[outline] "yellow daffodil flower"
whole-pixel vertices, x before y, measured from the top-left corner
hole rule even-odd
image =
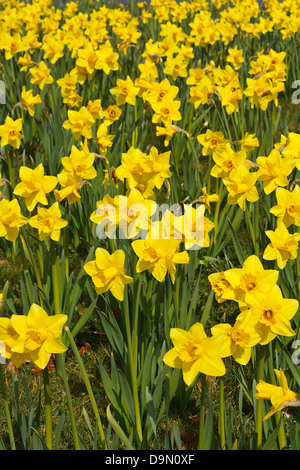
[[[278,335],[290,337],[295,335],[290,323],[290,321],[297,312],[299,304],[296,299],[287,299],[283,297],[281,290],[277,284],[272,289],[266,292],[251,291],[246,293],[245,298],[245,303],[251,311],[251,321],[255,322],[255,327],[261,336],[260,344],[264,345],[269,343],[271,341]],[[240,315],[242,316],[248,310],[244,310]]]
[[[54,241],[59,241],[61,229],[65,227],[68,223],[67,221],[61,218],[61,212],[57,201],[52,206],[48,208],[44,208],[40,207],[36,216],[31,217],[29,221],[29,225],[37,229],[38,229],[39,237],[41,240],[45,240],[48,236]]]
[[[25,166],[20,166],[19,174],[21,182],[17,184],[14,190],[14,194],[24,198],[27,207],[29,211],[33,211],[33,210],[38,203],[45,205],[49,205],[48,204],[47,194],[51,192],[56,186],[58,181],[55,176],[48,176],[44,175],[44,168],[42,164],[39,164],[34,170]]]
[[[23,136],[21,132],[23,124],[22,123],[22,118],[14,120],[11,117],[7,116],[3,125],[0,125],[1,146],[5,146],[10,145],[14,148],[18,149],[21,144],[21,139],[23,139]]]
[[[174,347],[169,350],[164,356],[163,361],[170,367],[178,369],[182,369],[183,379],[188,386],[192,385],[199,373],[211,376],[221,376],[225,374],[225,366],[220,356],[220,354],[223,344],[223,340],[222,336],[216,337],[207,337],[202,324],[196,322],[188,331],[178,328],[172,328],[170,332],[170,337],[173,343]]]
[[[148,269],[159,282],[163,282],[167,273],[170,274],[172,282],[175,283],[176,264],[188,264],[189,260],[189,256],[187,252],[178,252],[181,240],[173,239],[144,239],[140,240],[136,240],[132,242],[132,247],[139,259],[137,263],[136,270],[139,273]]]
[[[263,399],[270,400],[272,405],[269,412],[264,416],[264,420],[268,419],[276,412],[281,410],[286,407],[290,406],[295,407],[300,406],[300,395],[296,393],[289,389],[288,385],[287,380],[282,370],[274,369],[276,375],[279,382],[278,386],[271,384],[267,383],[261,379],[256,387],[257,392],[255,395],[255,399]]]
[[[3,237],[10,241],[15,241],[19,234],[19,228],[28,223],[28,219],[24,217],[21,213],[21,209],[19,205],[18,200],[15,198],[9,201],[5,198],[0,200],[0,237]]]
[[[263,258],[267,260],[276,260],[277,264],[280,269],[284,269],[288,260],[291,259],[296,259],[298,254],[298,246],[300,238],[300,233],[298,232],[291,234],[283,223],[279,221],[275,231],[268,230],[265,232],[267,237],[270,239],[270,243],[267,246],[263,254]]]
[[[132,282],[133,278],[129,276],[125,275],[124,262],[125,264],[125,253],[121,250],[117,250],[113,253],[109,255],[108,251],[102,248],[97,248],[95,254],[96,259],[85,264],[84,269],[87,273],[91,277],[98,295],[110,290],[114,297],[121,301],[124,299],[124,286]]]
[[[65,352],[67,348],[58,338],[61,336],[62,328],[69,318],[65,315],[61,314],[48,316],[46,312],[37,304],[32,304],[27,315],[12,315],[11,318],[0,318],[0,340],[4,342],[6,346],[6,358],[10,358],[17,369],[26,360],[32,362],[42,369],[46,367],[52,354],[59,354]]]

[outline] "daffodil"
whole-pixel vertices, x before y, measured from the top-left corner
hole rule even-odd
[[[8,115],[5,120],[4,124],[0,125],[1,146],[5,146],[10,145],[14,148],[19,148],[21,144],[21,139],[23,139],[23,136],[21,132],[23,126],[22,122],[22,118],[14,120]]]
[[[189,260],[189,254],[185,251],[179,253],[179,246],[182,240],[172,239],[155,239],[147,238],[149,239],[136,240],[132,242],[132,247],[139,259],[136,266],[136,271],[139,273],[149,269],[154,278],[161,282],[163,282],[167,273],[169,273],[173,283],[175,282],[176,264],[188,264]]]
[[[256,162],[258,166],[257,176],[257,180],[263,182],[263,186],[265,194],[269,194],[275,190],[278,186],[282,187],[287,186],[289,182],[288,177],[294,168],[294,164],[293,160],[287,159],[282,157],[280,153],[277,149],[273,149],[270,154],[266,157],[261,156],[256,159]]]
[[[231,114],[234,112],[238,112],[239,110],[239,106],[238,101],[242,100],[243,96],[243,91],[239,88],[233,88],[231,84],[229,84],[223,87],[219,86],[218,85],[217,90],[218,94],[220,95],[221,101],[222,106],[226,109],[227,114]]]
[[[38,203],[45,205],[49,205],[48,204],[47,194],[51,192],[56,186],[58,181],[55,176],[50,176],[44,175],[44,168],[42,164],[39,164],[36,168],[32,169],[25,166],[21,166],[19,171],[20,181],[17,185],[14,190],[15,195],[23,197],[25,201],[27,207],[29,211],[33,211],[33,210]]]
[[[10,201],[5,198],[0,200],[0,237],[3,237],[10,241],[15,241],[19,234],[19,228],[28,223],[28,219],[21,214],[21,209],[17,199],[15,198]]]
[[[93,115],[89,112],[87,108],[83,106],[78,110],[80,111],[70,110],[68,112],[68,120],[64,121],[63,126],[66,129],[70,129],[74,137],[77,141],[81,136],[88,138],[92,138],[92,127],[95,121]]]
[[[288,260],[291,259],[296,259],[298,254],[298,245],[300,238],[300,233],[298,232],[291,234],[285,226],[280,220],[275,230],[275,231],[268,230],[265,232],[266,236],[270,239],[270,242],[265,249],[263,254],[263,258],[267,260],[276,260],[277,264],[280,269],[284,269]]]
[[[109,134],[108,131],[108,127],[103,123],[98,127],[97,132],[97,136],[95,140],[99,146],[99,150],[101,155],[106,155],[107,153],[108,148],[112,147],[113,143],[113,139],[115,138],[115,135]]]
[[[89,151],[87,145],[83,145],[83,148],[80,150],[73,145],[69,156],[62,157],[61,162],[66,172],[77,178],[88,180],[95,178],[97,176],[97,172],[93,165],[95,158],[95,154]]]
[[[241,268],[232,268],[224,271],[223,275],[231,287],[222,294],[222,298],[234,300],[241,306],[245,305],[245,297],[247,292],[260,292],[265,293],[271,290],[275,285],[277,283],[279,274],[277,270],[268,269],[264,269],[261,260],[255,255],[250,255],[244,262]]]
[[[177,100],[170,98],[167,94],[162,100],[152,104],[152,108],[154,112],[152,119],[152,123],[159,123],[161,122],[165,124],[169,124],[175,121],[179,121],[182,117],[179,109],[181,105],[181,101],[176,99]]]
[[[244,150],[240,150],[239,152],[235,152],[228,142],[223,148],[215,150],[212,155],[214,163],[215,163],[211,170],[211,175],[216,178],[229,178],[232,171],[240,166],[240,165],[245,163],[247,155]]]
[[[101,294],[110,290],[114,297],[121,301],[124,299],[124,286],[132,282],[133,278],[126,275],[124,266],[125,260],[125,253],[121,250],[116,250],[111,254],[106,250],[102,248],[97,248],[95,252],[95,260],[89,262],[84,265],[84,269],[92,278],[97,294]]]
[[[223,339],[223,346],[220,352],[220,356],[224,358],[230,356],[231,356],[240,364],[245,365],[249,362],[251,355],[252,347],[259,343],[261,337],[255,329],[253,322],[251,322],[251,311],[248,310],[247,314],[241,319],[237,317],[233,325],[226,323],[220,323],[215,325],[211,328],[211,332],[214,337],[221,336]]]
[[[57,241],[59,240],[61,229],[65,227],[68,223],[67,221],[61,218],[61,212],[57,201],[51,207],[47,208],[40,207],[36,216],[31,217],[29,221],[29,225],[37,229],[41,240],[45,240],[49,236],[52,240]]]
[[[135,106],[136,102],[136,97],[138,93],[138,90],[134,85],[131,78],[128,75],[125,80],[119,79],[117,81],[116,87],[111,88],[110,91],[111,94],[116,96],[116,104],[119,106],[125,103]]]
[[[287,159],[292,161],[298,170],[300,170],[300,135],[299,133],[289,132],[288,134],[287,141],[282,150],[282,155]]]
[[[61,314],[49,316],[38,304],[32,304],[27,315],[17,315],[13,314],[10,318],[0,318],[0,338],[6,345],[6,357],[11,359],[14,364],[18,369],[25,360],[32,362],[42,369],[46,367],[52,354],[59,354],[64,352],[68,349],[59,339],[64,325],[69,318],[65,315]]]
[[[300,186],[295,185],[293,190],[278,187],[276,190],[276,194],[277,204],[270,209],[270,213],[274,215],[285,224],[286,228],[293,224],[300,227]]]
[[[226,372],[224,363],[220,356],[223,344],[223,340],[222,336],[216,337],[207,337],[202,324],[196,322],[188,331],[178,328],[171,328],[170,335],[174,347],[169,350],[164,356],[163,361],[170,367],[178,369],[182,369],[183,379],[188,386],[192,385],[199,373],[211,376],[222,376]]]
[[[270,400],[272,405],[269,412],[264,416],[264,420],[266,420],[272,416],[276,412],[281,410],[286,407],[290,406],[295,407],[300,406],[300,395],[292,391],[288,386],[287,380],[282,370],[274,369],[276,375],[280,385],[269,384],[262,380],[256,385],[256,390],[255,399],[261,399]]]
[[[209,282],[210,282],[212,290],[214,291],[215,297],[218,303],[222,303],[229,299],[234,299],[235,295],[234,290],[229,281],[225,278],[225,273],[221,271],[222,272],[211,273],[208,277]],[[230,293],[228,294],[227,292],[229,289]]]
[[[52,84],[54,80],[52,76],[51,77],[51,72],[44,61],[40,61],[37,66],[30,68],[30,74],[32,75],[31,82],[33,84],[37,84],[41,90],[43,90],[45,85],[48,84]]]
[[[251,319],[255,324],[255,328],[261,337],[260,344],[264,345],[269,343],[271,341],[278,335],[290,337],[295,335],[295,333],[291,326],[290,320],[294,317],[298,309],[299,304],[296,299],[288,299],[283,297],[280,287],[276,283],[269,291],[265,292],[252,291],[245,294],[245,303],[251,311]],[[244,315],[247,310],[245,310],[239,315]]]
[[[241,148],[241,150],[245,150],[246,152],[250,152],[256,148],[259,147],[259,141],[255,135],[256,134],[250,134],[247,132],[246,132],[243,138],[237,141],[238,144]]]
[[[255,172],[250,172],[245,164],[240,164],[237,168],[233,169],[228,177],[222,179],[228,191],[228,204],[238,204],[242,210],[246,210],[246,201],[253,202],[257,201],[259,197],[257,189],[255,185],[256,184],[257,176]]]
[[[203,134],[197,135],[197,139],[202,146],[202,154],[205,155],[209,155],[216,151],[216,150],[220,150],[224,148],[228,143],[228,141],[224,136],[224,134],[220,131],[213,131],[209,129]]]
[[[35,112],[34,106],[37,104],[41,103],[41,98],[38,94],[34,96],[32,90],[26,90],[25,86],[23,86],[21,96],[22,100],[21,101],[21,105],[25,107],[27,110],[30,116],[33,116]]]

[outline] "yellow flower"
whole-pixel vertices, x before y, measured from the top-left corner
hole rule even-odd
[[[56,63],[58,59],[64,56],[64,43],[56,38],[50,34],[49,35],[44,37],[44,39],[42,47],[41,47],[44,52],[43,58],[45,59],[49,59],[49,60],[52,64]]]
[[[243,52],[243,50],[242,49],[238,49],[237,45],[233,48],[228,48],[228,54],[227,59],[226,57],[227,62],[231,62],[236,70],[238,70],[241,66],[244,61]]]
[[[181,104],[180,100],[175,100],[166,95],[162,100],[152,104],[152,108],[154,112],[152,119],[152,123],[159,123],[161,122],[165,124],[170,124],[174,121],[179,121],[181,118],[181,114],[179,110]]]
[[[288,260],[291,259],[296,259],[298,254],[298,243],[300,239],[300,233],[290,234],[288,230],[284,224],[279,221],[277,227],[274,231],[269,230],[265,232],[271,243],[267,246],[263,254],[263,258],[267,260],[276,260],[277,264],[280,269],[284,269]]]
[[[86,107],[87,109],[92,115],[95,120],[97,119],[101,119],[103,116],[103,110],[102,106],[101,101],[100,99],[97,99],[93,101],[90,100],[88,103]]]
[[[215,294],[215,297],[218,303],[222,303],[229,299],[234,299],[235,295],[232,287],[230,283],[226,278],[224,272],[216,272],[216,273],[209,274],[208,279],[211,285],[211,287]],[[227,294],[228,289],[230,292],[231,290],[230,294]]]
[[[0,125],[1,146],[11,145],[14,148],[19,148],[21,143],[21,139],[23,139],[22,130],[22,118],[17,119],[14,121],[11,117],[7,116],[3,125]]]
[[[270,91],[270,84],[267,79],[264,75],[263,75],[256,79],[247,78],[247,87],[244,91],[244,93],[249,99],[251,104],[251,108],[258,107],[264,111],[268,108],[269,102],[273,99],[272,95]]]
[[[30,67],[34,65],[34,63],[30,54],[26,52],[24,55],[25,56],[20,56],[18,59],[18,63],[21,67],[20,66],[20,71],[27,71]]]
[[[178,251],[181,240],[173,239],[143,239],[141,240],[136,240],[132,242],[132,248],[139,258],[137,263],[136,270],[139,273],[149,269],[152,274],[159,282],[163,282],[168,271],[169,272],[172,282],[175,283],[176,264],[188,264],[189,260],[188,252],[180,252]]]
[[[198,200],[200,204],[201,203],[204,204],[206,209],[209,211],[207,212],[211,212],[211,205],[209,205],[213,202],[217,202],[219,201],[219,197],[218,194],[214,193],[215,194],[208,194],[206,187],[203,187],[202,190],[202,196],[200,196]]]
[[[92,131],[91,129],[95,121],[93,116],[87,109],[84,105],[79,111],[69,110],[68,113],[68,119],[63,124],[64,129],[71,129],[73,135],[76,140],[83,136],[87,138],[92,138]]]
[[[223,344],[223,337],[207,337],[202,324],[196,322],[188,331],[178,328],[172,328],[170,332],[170,337],[173,343],[174,347],[169,350],[164,356],[163,361],[170,367],[178,369],[182,369],[183,377],[184,382],[189,386],[193,384],[199,373],[211,376],[221,376],[225,374],[225,366],[220,356],[220,352]]]
[[[97,172],[93,165],[95,158],[95,154],[89,152],[87,145],[84,145],[82,150],[77,149],[73,144],[71,150],[70,157],[62,157],[61,162],[67,173],[68,173],[77,178],[88,180],[95,178],[97,176]]]
[[[256,139],[255,134],[249,134],[247,131],[242,139],[241,139],[237,142],[238,144],[241,148],[241,150],[246,150],[244,151],[249,152],[253,150],[257,147],[259,147],[259,142],[257,138]]]
[[[113,254],[109,254],[104,248],[96,248],[95,255],[96,259],[85,264],[84,269],[91,277],[98,295],[110,290],[114,297],[121,301],[124,299],[124,286],[132,282],[133,278],[129,276],[125,275],[125,270],[124,266],[125,260],[125,253],[121,250],[116,250]]]
[[[298,170],[300,170],[300,134],[290,132],[289,134],[288,132],[288,137],[285,145],[282,151],[282,155],[287,159],[291,159]]]
[[[290,406],[295,407],[300,406],[300,395],[296,393],[289,389],[286,378],[282,370],[274,369],[276,375],[279,382],[279,386],[267,383],[261,379],[256,387],[257,392],[255,395],[255,399],[265,399],[270,400],[272,405],[269,412],[264,416],[264,420],[266,420],[272,416],[276,411],[279,411],[286,407]]]
[[[6,345],[6,357],[11,359],[15,366],[18,367],[26,360],[35,363],[39,368],[44,369],[47,365],[52,354],[57,354],[65,352],[67,348],[62,342],[58,340],[64,325],[69,318],[65,315],[61,314],[48,316],[46,312],[37,304],[33,304],[30,308],[28,315],[12,315],[11,318],[0,318],[0,338]]]
[[[299,304],[296,299],[287,299],[283,297],[280,287],[276,283],[270,291],[265,292],[251,291],[246,293],[245,298],[245,303],[251,311],[251,320],[255,325],[257,332],[261,335],[260,344],[264,345],[270,342],[278,335],[290,337],[295,335],[295,333],[291,327],[290,321],[297,312]],[[248,310],[244,310],[240,315],[242,317]]]
[[[74,176],[70,173],[64,170],[56,176],[61,187],[60,191],[56,189],[54,191],[55,198],[60,202],[66,198],[70,204],[80,201],[81,197],[79,191],[84,183],[80,176]]]
[[[126,153],[122,153],[121,160],[121,165],[118,166],[115,172],[116,176],[122,181],[126,180],[127,184],[130,189],[137,186],[138,183],[140,183],[142,178],[145,177],[145,171],[144,167],[147,157],[147,155],[143,152],[141,150],[130,147]]]
[[[256,331],[254,326],[251,321],[251,311],[248,310],[248,313],[241,320],[238,315],[233,326],[227,323],[222,323],[215,325],[210,329],[214,337],[219,336],[223,336],[223,346],[220,352],[220,356],[223,358],[231,356],[240,364],[245,365],[249,362],[251,355],[251,351],[253,346],[259,343],[260,339],[260,335]]]
[[[217,91],[221,98],[221,103],[223,107],[225,107],[227,114],[231,114],[236,111],[239,111],[239,108],[238,101],[242,100],[243,96],[242,90],[239,88],[233,88],[231,84],[227,84],[229,85],[223,87],[218,85],[217,90]]]
[[[282,188],[277,188],[276,191],[277,204],[270,209],[270,213],[274,215],[284,223],[286,227],[288,227],[293,224],[300,227],[300,187],[296,184],[293,190],[289,190]]]
[[[115,88],[114,86],[110,91],[111,94],[116,96],[116,103],[118,106],[127,103],[131,105],[135,106],[136,102],[136,95],[138,94],[138,90],[134,85],[130,77],[128,75],[125,80],[119,79],[117,79],[117,83]]]
[[[26,90],[25,86],[22,87],[22,91],[21,98],[22,98],[21,103],[22,106],[26,107],[28,112],[30,116],[33,116],[35,111],[34,108],[35,105],[41,103],[41,98],[38,94],[34,96],[32,90]]]
[[[57,80],[57,84],[60,86],[61,90],[62,97],[64,98],[72,93],[76,90],[77,84],[77,78],[76,74],[71,75],[73,74],[66,73],[63,77]]]
[[[209,129],[203,134],[197,135],[197,139],[202,146],[203,146],[202,150],[202,154],[205,155],[209,155],[216,151],[216,150],[220,150],[224,148],[228,142],[227,138],[226,140],[224,136],[224,134],[220,131],[218,131],[214,132]]]
[[[275,190],[279,186],[287,186],[289,182],[287,176],[292,172],[294,168],[294,164],[293,160],[287,159],[282,157],[280,153],[277,149],[273,149],[267,157],[262,156],[257,158],[256,162],[258,166],[257,176],[257,180],[263,182],[263,186],[265,194],[269,194]]]
[[[59,208],[58,202],[55,202],[49,209],[40,207],[36,216],[32,217],[29,221],[29,225],[37,229],[41,240],[45,240],[49,236],[52,240],[57,241],[59,240],[60,234],[61,229],[65,227],[68,223],[67,221],[61,218],[61,212]]]
[[[178,87],[170,84],[169,80],[166,78],[159,82],[155,81],[151,83],[151,88],[148,92],[146,97],[147,101],[149,101],[151,105],[157,103],[161,101],[167,96],[170,100],[174,100],[177,95],[179,91]]]
[[[106,155],[107,153],[107,149],[111,147],[112,146],[115,135],[109,134],[108,133],[108,127],[103,122],[98,128],[97,133],[97,137],[95,140],[99,146],[99,150],[101,155]]]
[[[232,268],[225,271],[223,275],[226,280],[230,285],[230,289],[228,289],[222,294],[222,298],[234,300],[241,306],[245,306],[245,296],[247,292],[256,291],[265,293],[271,290],[277,282],[279,274],[277,270],[264,269],[262,263],[256,255],[250,255],[244,262],[241,268]]]
[[[10,241],[15,241],[19,234],[19,228],[24,225],[28,223],[28,219],[21,215],[21,209],[18,202],[16,198],[15,198],[10,201],[4,198],[0,200],[0,237],[4,237]]]
[[[244,164],[240,164],[236,169],[232,170],[228,177],[223,179],[223,181],[228,191],[228,204],[238,204],[242,210],[246,210],[246,201],[254,202],[258,200],[259,198],[258,192],[256,186],[255,187],[257,177],[256,173],[251,173],[248,169]]]
[[[203,105],[208,104],[210,100],[208,87],[200,85],[195,85],[197,86],[192,86],[190,89],[190,95],[189,102],[193,103],[196,110],[200,105]]]
[[[32,76],[31,81],[32,84],[37,84],[42,91],[45,85],[45,84],[49,84],[53,83],[53,78],[51,75],[50,71],[45,63],[46,62],[41,61],[37,66],[30,68],[30,72]]]
[[[2,33],[2,47],[5,51],[5,59],[8,60],[12,58],[16,53],[23,51],[23,47],[22,40],[20,33],[18,33],[11,35],[7,33],[3,34],[3,31]]]
[[[46,195],[54,189],[58,182],[56,176],[44,176],[44,168],[42,164],[39,164],[34,170],[25,166],[20,166],[19,174],[21,182],[17,184],[14,190],[15,195],[23,197],[25,201],[27,207],[29,211],[33,211],[37,203],[48,205],[48,200]]]
[[[213,160],[215,164],[211,170],[211,176],[218,178],[224,178],[228,177],[229,178],[232,171],[237,168],[242,164],[246,163],[246,158],[247,156],[245,151],[241,149],[238,153],[234,151],[228,142],[223,148],[218,148],[212,153]]]
[[[105,124],[107,126],[111,125],[114,122],[118,120],[122,113],[122,109],[120,108],[116,105],[112,105],[107,107],[107,109],[103,111],[104,119],[103,124]]]
[[[171,75],[173,80],[176,80],[178,76],[181,77],[186,77],[187,75],[187,63],[185,62],[180,54],[178,54],[174,57],[167,57],[167,59],[165,63],[164,72],[167,75]]]

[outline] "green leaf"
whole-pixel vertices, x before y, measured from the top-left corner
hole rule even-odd
[[[111,426],[115,432],[118,436],[120,440],[125,446],[127,450],[134,450],[134,448],[132,444],[118,423],[113,416],[110,410],[110,405],[108,405],[107,410],[107,418]]]

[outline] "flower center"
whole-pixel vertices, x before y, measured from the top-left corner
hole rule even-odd
[[[180,359],[184,362],[191,362],[197,359],[202,355],[203,349],[200,343],[197,344],[193,343],[195,342],[189,341],[182,346],[179,351],[179,355]]]

